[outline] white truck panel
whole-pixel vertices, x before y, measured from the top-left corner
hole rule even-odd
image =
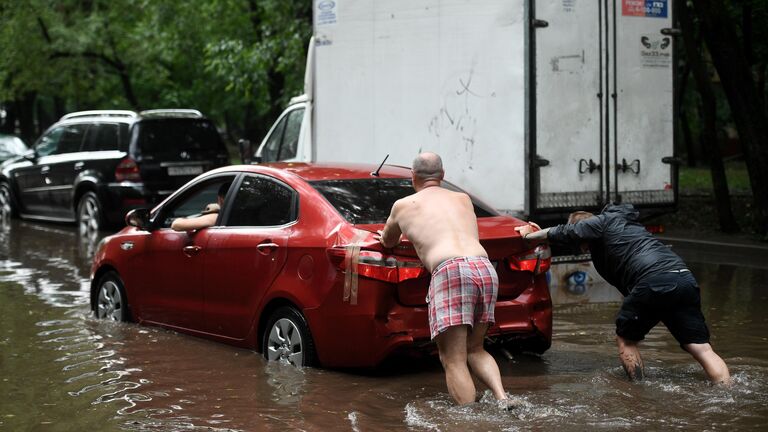
[[[536,17],[548,21],[548,26],[537,30],[536,39],[536,154],[550,164],[539,169],[538,204],[545,207],[572,207],[598,205],[601,199],[601,176],[603,164],[602,158],[601,87],[600,3],[596,1],[580,1],[576,2],[537,2],[536,7]],[[591,171],[588,165],[590,161],[596,165]]]
[[[672,172],[671,166],[660,162],[663,157],[673,156],[674,121],[673,58],[674,37],[661,35],[662,28],[673,28],[671,2],[659,1],[645,2],[643,10],[632,8],[632,1],[615,2],[616,32],[616,81],[615,154],[616,158],[615,187],[623,201],[643,204],[660,203],[673,203]],[[621,169],[625,160],[629,169]]]
[[[466,0],[442,0],[422,1],[396,0],[383,2],[338,0],[334,22],[316,22],[314,111],[316,160],[378,163],[389,153],[389,163],[409,166],[419,151],[436,151],[443,157],[447,178],[503,210],[521,212],[525,205],[525,18],[523,5],[501,0],[477,2]]]

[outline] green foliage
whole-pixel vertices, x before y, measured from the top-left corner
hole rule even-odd
[[[4,47],[0,62],[0,101],[15,101],[32,92],[41,99],[63,101],[65,111],[82,109],[186,107],[199,109],[234,129],[262,132],[289,98],[302,90],[306,46],[311,34],[311,0],[111,0],[0,0],[0,46]],[[265,125],[253,129],[252,124]]]
[[[679,174],[679,189],[681,193],[685,195],[696,194],[707,194],[711,193],[712,189],[711,170],[707,167],[698,167],[694,168],[681,166]],[[744,161],[731,161],[725,163],[726,175],[730,192],[736,195],[751,194],[750,184],[748,174]]]

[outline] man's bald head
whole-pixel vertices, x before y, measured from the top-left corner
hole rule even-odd
[[[444,173],[441,157],[437,154],[432,152],[423,152],[414,159],[412,169],[415,176],[416,177],[421,180],[442,180]]]

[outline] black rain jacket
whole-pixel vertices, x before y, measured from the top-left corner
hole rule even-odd
[[[649,233],[638,221],[639,213],[632,204],[608,204],[600,214],[573,224],[559,225],[550,229],[547,236],[550,242],[574,246],[584,242],[588,242],[594,266],[600,275],[608,282],[620,290],[625,296],[643,279],[650,275],[668,271],[686,269],[686,266],[682,259]]]

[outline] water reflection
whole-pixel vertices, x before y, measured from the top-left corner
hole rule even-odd
[[[763,313],[768,305],[768,271],[702,263],[690,263],[702,289],[704,312],[713,333],[713,343],[731,368],[736,385],[730,390],[708,385],[700,369],[662,327],[654,329],[642,346],[649,379],[641,383],[629,383],[615,358],[613,321],[620,297],[614,288],[593,281],[582,284],[552,283],[552,294],[556,301],[553,348],[541,357],[516,355],[511,359],[497,356],[507,392],[521,399],[520,409],[507,413],[498,411],[487,392],[480,403],[467,407],[454,407],[446,391],[442,370],[435,359],[406,358],[389,362],[386,367],[373,372],[299,369],[265,361],[253,352],[153,328],[93,319],[88,307],[88,270],[97,239],[81,243],[74,228],[11,221],[9,230],[0,230],[0,377],[0,430],[43,430],[55,424],[61,431],[86,429],[146,431],[167,430],[325,430],[382,431],[553,430],[761,429],[768,426],[768,317]],[[574,271],[588,271],[578,266],[563,279],[567,282]]]

